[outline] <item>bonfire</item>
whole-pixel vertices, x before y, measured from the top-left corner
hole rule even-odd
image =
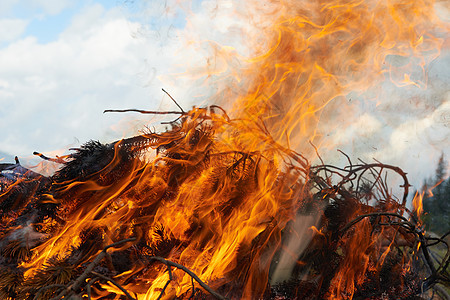
[[[403,169],[374,160],[362,161],[341,152],[348,165],[342,166],[327,163],[320,155],[333,147],[325,138],[339,132],[341,111],[356,111],[349,93],[377,108],[379,100],[369,99],[388,76],[395,85],[424,87],[427,83],[416,73],[438,56],[443,42],[438,35],[443,26],[434,14],[429,1],[305,1],[273,1],[261,7],[259,1],[248,14],[265,25],[264,39],[253,40],[254,56],[235,67],[231,47],[215,47],[217,68],[207,75],[225,77],[225,87],[216,83],[217,95],[211,96],[209,104],[186,111],[179,104],[175,111],[111,110],[107,112],[134,112],[173,116],[164,129],[145,129],[135,136],[109,143],[89,141],[66,156],[51,158],[39,153],[35,154],[60,166],[57,172],[47,177],[22,167],[19,162],[0,165],[0,299],[364,299],[418,299],[438,292],[445,297],[450,281],[448,235],[431,237],[421,223],[421,194],[411,195],[408,179]],[[399,57],[412,59],[410,64],[394,63]],[[436,247],[447,250],[442,258],[434,254]]]
[[[420,222],[420,199],[415,198],[416,210],[410,212],[406,206],[409,184],[405,173],[399,168],[378,162],[353,164],[350,160],[348,166],[341,168],[327,164],[312,165],[300,154],[275,142],[262,122],[231,119],[219,106],[179,111],[180,117],[163,133],[148,132],[138,136],[108,144],[90,141],[64,159],[62,168],[49,178],[25,172],[8,181],[1,194],[1,269],[0,290],[3,299],[196,299],[301,299],[334,298],[373,299],[408,298],[425,293],[437,283],[449,282],[449,255],[437,263],[430,255],[430,248],[446,241],[425,235]],[[401,177],[403,192],[399,195],[392,194],[386,180],[388,174]],[[253,152],[247,136],[255,136],[261,150]]]

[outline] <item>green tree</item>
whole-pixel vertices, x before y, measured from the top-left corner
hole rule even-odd
[[[422,189],[425,192],[423,200],[423,205],[425,214],[424,218],[426,229],[439,235],[444,233],[450,230],[450,179],[446,179],[446,171],[448,164],[443,154],[442,154],[439,160],[434,177],[429,180],[425,180]],[[427,192],[432,188],[432,194]]]

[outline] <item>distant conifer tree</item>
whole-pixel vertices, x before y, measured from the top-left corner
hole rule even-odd
[[[433,178],[428,180],[425,180],[422,189],[425,192],[423,200],[423,204],[425,215],[424,220],[427,231],[433,232],[437,234],[443,234],[449,230],[450,230],[450,180],[447,176],[447,171],[448,163],[445,159],[444,155],[442,154],[438,162],[435,174]],[[434,186],[430,194],[428,190]]]

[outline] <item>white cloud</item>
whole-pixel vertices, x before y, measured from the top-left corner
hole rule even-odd
[[[14,40],[20,37],[25,30],[29,22],[30,21],[19,19],[0,19],[0,42],[9,42]]]
[[[105,9],[100,5],[94,4],[86,7],[71,20],[71,24],[53,42],[42,44],[34,37],[27,37],[13,42],[0,50],[0,128],[8,129],[0,131],[0,151],[25,156],[35,151],[46,152],[66,148],[77,140],[82,143],[90,139],[100,139],[107,142],[136,133],[151,117],[133,114],[103,114],[103,109],[114,108],[171,109],[173,104],[160,89],[165,88],[187,109],[199,99],[192,95],[201,94],[205,99],[211,87],[199,85],[196,79],[166,73],[179,74],[198,63],[204,64],[206,52],[186,45],[191,32],[204,31],[212,35],[224,22],[219,20],[206,27],[203,22],[199,22],[186,29],[178,29],[171,26],[171,15],[159,14],[160,25],[156,28],[127,20],[122,8]],[[118,123],[126,126],[115,132]],[[201,86],[200,90],[192,87]]]
[[[150,56],[156,50],[150,41],[134,39],[130,33],[138,29],[139,24],[128,22],[118,10],[105,11],[96,5],[77,16],[69,29],[61,34],[59,40],[46,44],[39,44],[36,38],[30,37],[15,42],[0,50],[0,96],[0,127],[8,130],[0,130],[0,151],[22,155],[30,154],[33,150],[48,151],[62,148],[72,143],[75,136],[83,143],[91,138],[95,139],[104,138],[109,128],[125,115],[102,115],[103,109],[127,106],[145,108],[157,105],[163,94],[155,88],[152,105],[149,89],[142,88],[145,83],[137,76],[145,68],[145,60],[149,55],[152,59],[151,65],[159,66],[170,59]],[[108,139],[120,138],[121,132],[114,135]]]
[[[10,12],[14,5],[18,3],[21,0],[3,0],[1,1],[0,2],[0,16],[5,15],[6,15]]]
[[[201,86],[200,90],[192,87],[198,85],[195,79],[176,75],[199,62],[203,63],[206,53],[185,45],[189,32],[205,30],[203,23],[194,28],[178,29],[171,26],[170,17],[160,13],[161,25],[154,29],[141,23],[128,21],[121,8],[105,9],[100,5],[94,4],[86,7],[72,19],[69,27],[60,33],[57,40],[43,44],[31,36],[11,43],[0,51],[0,127],[9,129],[0,131],[0,151],[24,157],[34,151],[46,152],[67,148],[77,141],[83,143],[91,139],[98,139],[107,142],[134,134],[154,117],[131,114],[103,114],[103,109],[114,108],[171,109],[175,106],[160,89],[165,88],[188,110],[193,104],[200,105],[193,94],[202,94],[205,99],[210,86]],[[214,22],[206,30],[212,34],[221,24]]]
[[[74,4],[76,2],[73,0],[0,0],[0,16],[5,16],[10,14],[14,8],[25,10],[32,8],[33,9],[41,10],[41,13],[48,15],[55,15]]]

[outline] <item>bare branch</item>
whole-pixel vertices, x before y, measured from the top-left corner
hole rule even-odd
[[[166,265],[170,268],[171,266],[182,270],[185,272],[198,282],[202,288],[203,288],[216,298],[221,300],[225,300],[228,299],[221,295],[216,292],[202,281],[197,275],[186,267],[177,263],[167,260],[161,257],[155,256],[151,256],[153,257],[148,258],[149,262],[154,261],[158,261]]]
[[[111,278],[109,277],[93,271],[91,272],[94,276],[95,275],[100,278],[110,282],[120,289],[129,299],[135,300],[135,298],[130,295],[121,285]]]
[[[174,103],[180,108],[181,112],[185,113],[185,111],[183,109],[171,95],[163,88],[162,87],[162,91],[167,94]]]
[[[184,115],[188,114],[186,112],[172,111],[152,111],[133,109],[125,109],[121,110],[117,109],[107,109],[109,110],[104,110],[103,114],[104,113],[111,112],[137,112],[143,114],[151,114],[160,115],[175,114]]]
[[[92,272],[93,270],[100,262],[106,256],[107,252],[106,252],[109,248],[119,246],[127,242],[136,240],[136,238],[129,238],[109,245],[104,248],[96,257],[86,268],[82,274],[70,285],[65,288],[59,295],[50,300],[56,300],[61,299],[65,297],[73,291],[77,291],[84,283],[85,285],[86,280]]]

